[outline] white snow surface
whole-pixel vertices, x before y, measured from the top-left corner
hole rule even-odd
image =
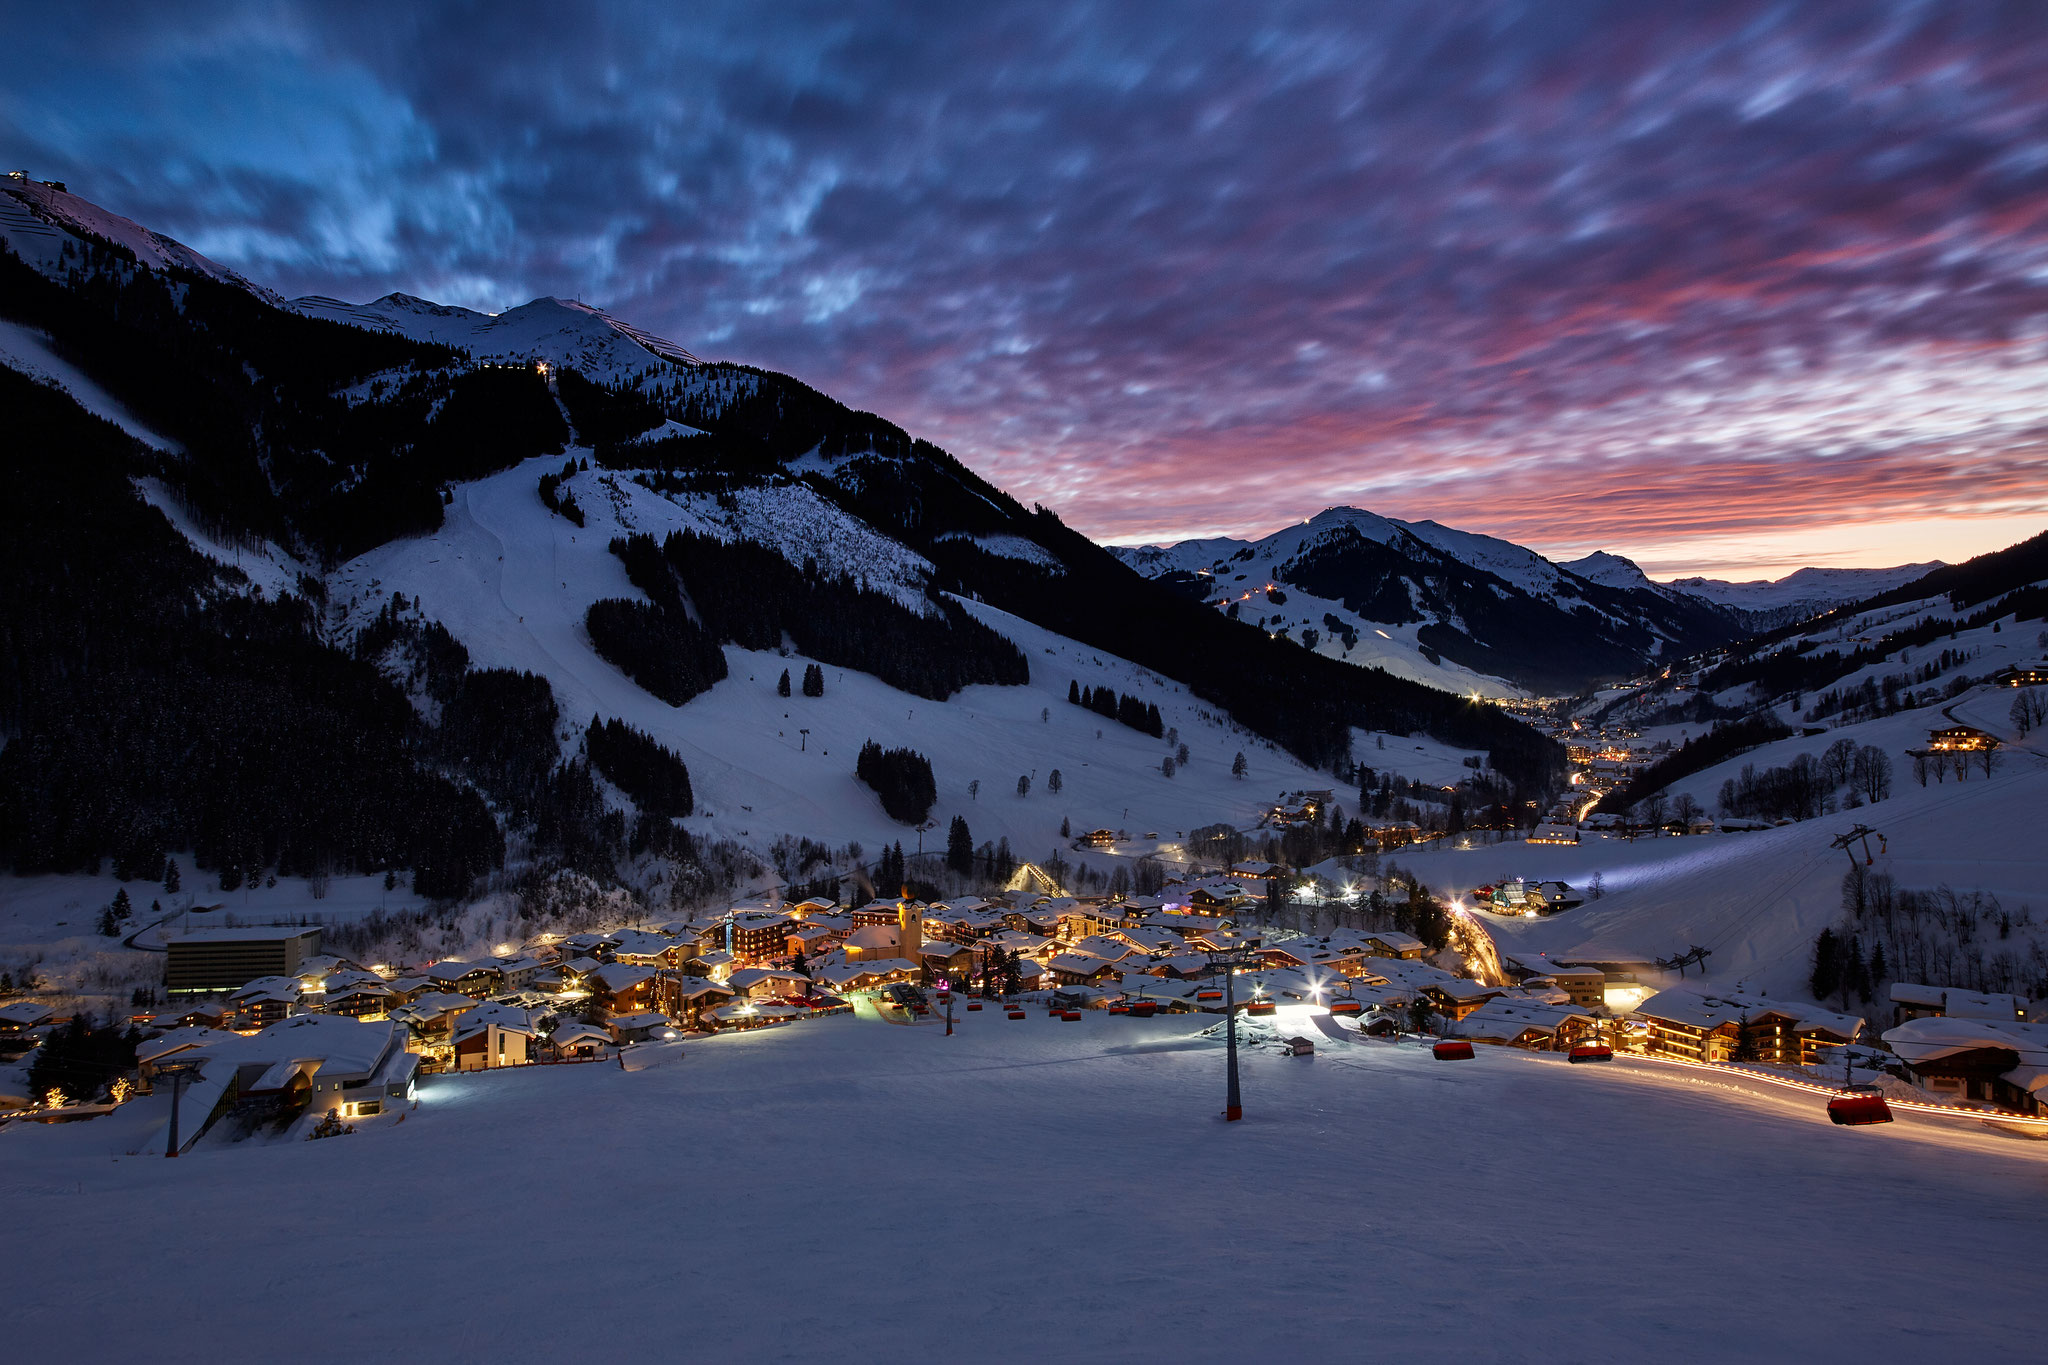
[[[1860,822],[1884,834],[1871,842],[1872,871],[1889,872],[1901,886],[1995,893],[2010,910],[2030,904],[2037,916],[2048,909],[2048,847],[2038,838],[2042,811],[2048,809],[2048,760],[2039,744],[2007,743],[2003,768],[1992,777],[1919,787],[1899,750],[1925,741],[1927,727],[1948,723],[1931,708],[1761,748],[1680,785],[1694,790],[1717,788],[1722,777],[1750,761],[1761,767],[1783,765],[1801,746],[1816,752],[1840,736],[1881,745],[1894,755],[1894,796],[1877,804],[1764,831],[1624,840],[1586,834],[1579,845],[1506,844],[1390,855],[1435,890],[1463,894],[1507,876],[1565,880],[1584,892],[1597,872],[1604,878],[1604,898],[1541,920],[1480,916],[1505,951],[1541,951],[1561,962],[1642,962],[1675,956],[1695,944],[1712,949],[1707,980],[1785,999],[1806,999],[1812,940],[1841,917],[1841,882],[1850,864],[1833,840]],[[1955,707],[1960,717],[2013,736],[1988,714],[2012,696],[2008,689],[1983,688]]]
[[[866,739],[914,748],[931,758],[939,792],[932,819],[965,815],[977,842],[1007,837],[1020,856],[1038,858],[1059,843],[1059,823],[1174,832],[1225,819],[1246,826],[1283,790],[1327,786],[1329,780],[1241,729],[1157,674],[976,602],[964,607],[1020,646],[1030,664],[1031,682],[1017,687],[976,686],[939,703],[896,691],[871,676],[827,665],[824,698],[778,697],[775,683],[784,668],[799,677],[808,659],[728,648],[729,677],[679,709],[658,701],[591,649],[582,623],[589,604],[605,597],[639,597],[607,543],[628,528],[663,536],[671,526],[763,539],[796,560],[813,553],[827,569],[848,568],[905,594],[925,563],[796,485],[736,494],[730,513],[714,499],[665,499],[620,474],[580,473],[570,483],[589,522],[580,529],[539,504],[536,482],[562,458],[542,457],[458,489],[439,532],[386,544],[343,566],[329,582],[329,597],[355,625],[400,591],[465,643],[476,666],[529,670],[549,678],[566,724],[578,732],[592,715],[621,718],[676,751],[688,765],[699,812],[688,827],[763,847],[784,833],[838,842],[916,841],[916,833],[884,816],[875,795],[852,777],[853,758]],[[1155,700],[1192,758],[1170,779],[1159,771],[1166,744],[1066,702],[1070,679]],[[1243,781],[1229,776],[1233,757],[1242,750],[1250,770]],[[1057,797],[1045,785],[1056,767],[1064,780]],[[1019,775],[1033,779],[1028,798],[1015,794]]]
[[[1024,1351],[1086,1361],[1462,1357],[1485,1360],[1831,1361],[2010,1357],[2033,1333],[2039,1228],[2048,1217],[2048,1148],[1921,1120],[1847,1133],[1826,1123],[1818,1096],[1712,1088],[1630,1060],[1598,1068],[1493,1047],[1460,1064],[1435,1063],[1426,1049],[1347,1040],[1328,1017],[1289,1005],[1253,1038],[1309,1034],[1314,1058],[1246,1048],[1243,1123],[1223,1123],[1221,1046],[1196,1035],[1211,1019],[956,1015],[957,1025],[884,1026],[870,1012],[635,1050],[631,1066],[560,1066],[427,1078],[418,1108],[328,1141],[229,1144],[210,1135],[182,1160],[124,1155],[154,1132],[150,1100],[93,1123],[0,1129],[0,1187],[17,1227],[34,1229],[35,1274],[66,1292],[17,1296],[9,1340],[23,1359],[72,1358],[87,1321],[95,1358],[215,1362],[223,1339],[253,1339],[289,1322],[298,1360],[359,1360],[367,1330],[419,1359],[481,1361],[521,1358],[1005,1359]],[[1911,1292],[1899,1293],[1899,1264],[1844,1249],[1895,1244],[1904,1227],[1923,1245],[1969,1251],[1911,1256]],[[219,1257],[177,1254],[198,1228],[222,1229],[241,1272],[223,1293]],[[1574,1268],[1602,1250],[1629,1266],[1625,1283]],[[564,1272],[598,1277],[555,1312]],[[548,1261],[540,1277],[507,1269],[514,1250]],[[1785,1293],[1824,1269],[1827,1294]],[[203,1302],[207,1331],[176,1329]],[[602,1249],[563,1260],[547,1247]]]
[[[21,181],[0,178],[0,237],[21,259],[52,277],[62,272],[61,251],[66,231],[93,235],[127,248],[143,266],[156,270],[186,269],[245,290],[274,305],[283,306],[281,297],[178,241],[151,230],[80,197],[33,180]]]
[[[529,363],[536,360],[573,367],[594,381],[610,384],[628,383],[652,367],[666,369],[665,361],[689,365],[700,363],[686,350],[581,301],[544,297],[495,315],[395,293],[366,304],[352,304],[318,295],[292,300],[287,306],[301,314],[453,347],[484,363]]]
[[[1910,582],[1943,565],[1941,560],[1882,568],[1833,568],[1805,567],[1780,579],[1737,582],[1696,577],[1673,580],[1665,585],[1721,605],[1751,610],[1767,610],[1798,605],[1811,606],[1817,611],[1854,602]]]
[[[133,437],[163,452],[182,453],[182,444],[151,429],[124,404],[83,371],[57,353],[47,332],[19,323],[0,318],[0,364],[34,379],[56,385],[92,414],[112,422]]]

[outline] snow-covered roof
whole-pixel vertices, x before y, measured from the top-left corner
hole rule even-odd
[[[1511,1041],[1532,1029],[1546,1036],[1554,1036],[1559,1028],[1571,1021],[1592,1022],[1592,1016],[1584,1011],[1520,1000],[1497,998],[1488,1001],[1466,1017],[1458,1026],[1460,1036],[1482,1040],[1498,1039]]]
[[[1865,1023],[1861,1017],[1836,1013],[1818,1006],[1735,993],[1709,993],[1701,990],[1681,987],[1663,990],[1643,1001],[1635,1012],[1645,1017],[1710,1030],[1747,1019],[1752,1022],[1769,1013],[1793,1019],[1796,1030],[1821,1031],[1846,1039],[1854,1039]]]
[[[606,964],[590,974],[592,979],[601,984],[607,992],[614,993],[632,989],[656,975],[655,969],[641,965],[614,962]]]
[[[34,1000],[21,1000],[0,1007],[0,1022],[16,1028],[28,1028],[47,1021],[54,1016],[48,1006]]]
[[[582,1041],[593,1041],[609,1045],[614,1040],[608,1031],[580,1021],[566,1021],[557,1025],[550,1039],[557,1048],[566,1047]]]
[[[2008,1018],[1998,1019],[1933,1016],[1910,1020],[1883,1033],[1883,1042],[1910,1066],[1981,1048],[2001,1048],[2017,1052],[2021,1066],[2048,1065],[2048,1024],[2025,1023]]]
[[[527,1011],[509,1005],[486,1003],[466,1012],[460,1019],[452,1036],[454,1041],[461,1041],[494,1026],[503,1031],[533,1037],[536,1033],[531,1017]]]

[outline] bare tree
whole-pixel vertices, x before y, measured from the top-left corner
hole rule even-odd
[[[1854,790],[1868,802],[1873,803],[1886,799],[1891,793],[1892,765],[1889,755],[1876,746],[1866,745],[1857,749],[1852,763],[1851,780]]]
[[[1830,784],[1837,787],[1852,780],[1852,770],[1858,747],[1854,740],[1845,737],[1837,740],[1824,751],[1821,762]]]

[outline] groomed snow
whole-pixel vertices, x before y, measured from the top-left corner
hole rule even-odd
[[[971,687],[940,703],[899,692],[871,676],[827,665],[824,698],[778,697],[774,686],[783,668],[799,679],[808,659],[727,648],[729,677],[679,709],[653,698],[591,649],[582,624],[587,606],[602,597],[639,597],[607,543],[624,529],[665,533],[677,526],[765,540],[795,559],[814,552],[827,569],[861,572],[881,590],[905,591],[923,563],[799,487],[736,493],[729,515],[714,500],[666,499],[622,477],[583,472],[571,482],[589,522],[581,529],[540,505],[536,481],[562,460],[545,456],[457,489],[440,532],[386,545],[342,567],[330,583],[330,596],[358,621],[400,591],[467,645],[476,666],[527,669],[550,679],[566,722],[580,729],[593,714],[623,719],[677,751],[689,767],[699,813],[689,827],[764,848],[785,833],[831,842],[916,841],[916,832],[889,819],[851,770],[865,740],[914,747],[932,760],[939,793],[932,815],[942,831],[953,814],[965,815],[977,843],[1007,837],[1020,857],[1040,858],[1057,844],[1063,817],[1077,830],[1105,826],[1171,834],[1221,820],[1248,826],[1284,790],[1329,786],[1329,780],[1215,714],[1176,683],[979,603],[962,605],[1020,646],[1031,668],[1028,685]],[[1167,744],[1066,702],[1070,680],[1156,700],[1192,759],[1171,779],[1159,771]],[[1245,780],[1229,776],[1239,751],[1248,759]],[[1054,768],[1065,784],[1057,797],[1045,788]],[[1015,794],[1019,775],[1033,779],[1029,797]]]
[[[295,1360],[345,1361],[396,1348],[412,1359],[1179,1360],[1831,1361],[2026,1357],[2036,1328],[2039,1230],[2048,1218],[2048,1149],[2021,1140],[1911,1121],[1851,1132],[1829,1126],[1815,1097],[1740,1094],[1624,1062],[1601,1069],[1486,1047],[1469,1063],[1435,1063],[1423,1049],[1341,1041],[1291,1007],[1273,1022],[1316,1039],[1314,1058],[1246,1054],[1244,1123],[1221,1123],[1222,1056],[1195,1020],[961,1013],[958,1034],[846,1016],[640,1053],[641,1071],[589,1064],[429,1079],[417,1111],[329,1142],[204,1143],[180,1161],[109,1155],[119,1121],[0,1130],[0,1180],[15,1227],[33,1229],[34,1286],[14,1298],[9,1343],[22,1357],[218,1361],[222,1342],[289,1337]]]

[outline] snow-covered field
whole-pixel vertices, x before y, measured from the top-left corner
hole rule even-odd
[[[9,1310],[9,1351],[20,1357],[218,1361],[226,1341],[285,1340],[295,1360],[715,1359],[1183,1360],[1437,1358],[1513,1361],[1930,1361],[2027,1357],[2036,1329],[2040,1229],[2048,1218],[2048,1148],[2024,1140],[1903,1121],[1875,1131],[1831,1128],[1813,1098],[1738,1095],[1624,1063],[1603,1070],[1495,1048],[1464,1064],[1434,1063],[1422,1049],[1317,1038],[1315,1058],[1247,1053],[1244,1123],[1223,1124],[1221,1051],[1192,1019],[1056,1021],[1036,1010],[1019,1023],[992,1011],[963,1016],[957,1036],[846,1017],[698,1043],[641,1072],[586,1065],[434,1078],[408,1119],[321,1143],[203,1144],[181,1161],[110,1155],[114,1123],[0,1130],[0,1191],[35,1272]]]
[[[1899,752],[1906,743],[1925,743],[1927,726],[1947,723],[1936,709],[1919,710],[1759,749],[1679,785],[1708,800],[1722,778],[1744,763],[1783,764],[1802,749],[1817,752],[1839,736],[1884,746],[1895,758],[1894,796],[1880,803],[1769,830],[1684,837],[1604,838],[1588,833],[1580,845],[1497,844],[1466,851],[1440,848],[1393,858],[1437,891],[1466,892],[1504,876],[1567,880],[1584,892],[1599,874],[1607,895],[1577,909],[1534,921],[1487,916],[1487,924],[1504,946],[1544,951],[1561,960],[1633,961],[1672,956],[1696,944],[1713,949],[1709,975],[1723,985],[1741,981],[1766,994],[1803,998],[1813,938],[1841,915],[1841,883],[1849,862],[1831,841],[1860,822],[1885,835],[1871,844],[1874,871],[1890,872],[1901,886],[1995,893],[2008,909],[2048,913],[2048,847],[2041,841],[2042,813],[2048,810],[2048,761],[2039,743],[2021,744],[2002,721],[2013,692],[1987,686],[1958,701],[1955,713],[2008,737],[2001,768],[1993,777],[1919,787]]]

